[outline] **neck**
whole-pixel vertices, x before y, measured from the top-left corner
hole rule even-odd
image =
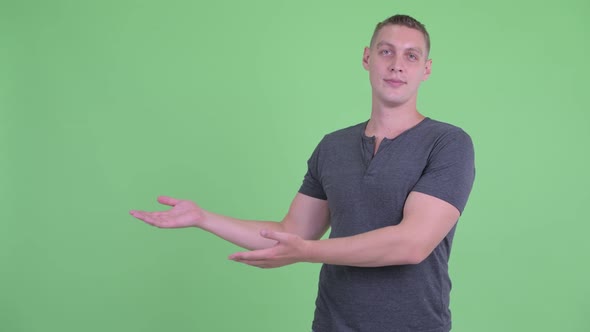
[[[385,137],[391,139],[397,136],[408,129],[412,128],[425,118],[424,116],[417,111],[415,101],[399,105],[394,106],[376,105],[375,101],[372,108],[371,117],[365,129],[365,134],[370,137],[373,136],[380,138]]]

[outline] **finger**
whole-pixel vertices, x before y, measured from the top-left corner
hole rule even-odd
[[[241,261],[261,261],[271,259],[274,257],[274,252],[273,248],[268,248],[266,249],[257,250],[246,252],[240,252],[232,254],[228,258],[231,260],[243,262]]]
[[[150,214],[148,212],[138,211],[132,211],[132,213],[131,214],[136,218],[146,222],[150,222],[148,221],[151,220]]]
[[[236,261],[239,263],[245,264],[251,266],[261,268],[266,268],[273,267],[265,261]]]
[[[159,196],[157,200],[158,200],[159,203],[170,206],[174,206],[181,202],[181,200],[177,199],[167,196]]]
[[[139,219],[143,220],[144,214],[147,212],[135,210],[132,210],[128,212],[134,217],[138,219]]]
[[[134,217],[154,226],[158,227],[162,226],[160,220],[158,220],[157,216],[153,213],[141,211],[131,211],[131,213]]]

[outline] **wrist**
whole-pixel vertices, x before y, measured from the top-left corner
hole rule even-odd
[[[204,229],[205,229],[212,218],[212,213],[202,209],[198,212],[194,218],[193,227]]]
[[[317,250],[318,250],[319,240],[304,240],[303,261],[311,263],[318,263]]]

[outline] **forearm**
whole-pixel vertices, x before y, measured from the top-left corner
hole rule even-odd
[[[412,235],[410,230],[400,225],[396,225],[383,228],[349,237],[337,238],[314,241],[308,241],[307,261],[311,262],[362,267],[374,267],[394,265],[416,264],[420,262],[429,254]]]
[[[460,214],[458,210],[450,204],[435,197],[420,193],[412,192],[407,199],[404,211],[404,217],[399,224],[381,228],[354,236],[321,240],[316,237],[302,237],[295,232],[288,233],[266,232],[262,236],[277,241],[277,245],[267,249],[231,254],[230,259],[254,266],[266,268],[278,267],[299,262],[309,262],[362,267],[375,267],[397,265],[418,264],[428,257],[453,228]]]
[[[251,250],[267,248],[274,245],[277,242],[260,236],[260,229],[266,229],[283,232],[284,230],[283,224],[279,222],[267,221],[244,220],[221,215],[210,212],[205,212],[203,220],[198,227],[204,230],[214,234],[221,238],[237,245],[243,248]]]

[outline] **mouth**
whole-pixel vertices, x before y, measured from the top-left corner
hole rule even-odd
[[[394,87],[399,87],[406,84],[406,82],[402,80],[393,78],[395,79],[384,79],[384,82],[388,85]]]

